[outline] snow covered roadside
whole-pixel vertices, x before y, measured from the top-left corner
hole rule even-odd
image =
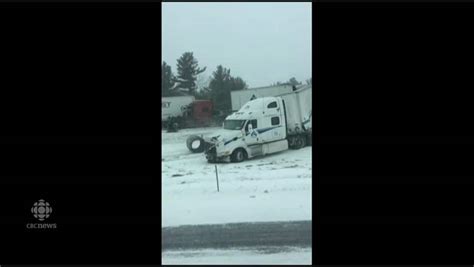
[[[219,177],[220,193],[216,187],[215,168],[213,164],[208,164],[203,153],[191,153],[186,146],[186,138],[192,134],[209,134],[220,128],[199,128],[181,130],[175,134],[162,131],[162,227],[183,225],[212,224],[239,222],[255,222],[278,221],[311,220],[311,206],[312,200],[311,184],[312,180],[311,147],[307,147],[299,150],[290,150],[238,163],[227,163],[217,164]]]
[[[175,251],[170,251],[162,253],[162,264],[223,264],[272,264],[277,265],[292,264],[311,265],[312,261],[311,248],[287,248],[282,251],[272,252],[271,251],[265,252],[253,250],[231,249],[233,250],[197,250]]]

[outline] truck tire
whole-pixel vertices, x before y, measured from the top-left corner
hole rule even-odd
[[[296,149],[296,137],[294,136],[289,136],[288,139],[289,148],[292,149]]]
[[[201,137],[194,135],[193,135],[189,137],[188,138],[186,142],[186,143],[189,150],[194,153],[199,153],[204,152],[205,148],[205,142]]]
[[[232,152],[231,157],[231,162],[240,162],[244,161],[247,157],[247,155],[244,149],[240,148],[237,149]]]
[[[307,144],[308,146],[312,146],[312,134],[311,133],[307,135]]]
[[[300,149],[306,146],[306,136],[304,135],[299,135],[297,136],[295,141],[296,141],[295,147],[296,149]]]

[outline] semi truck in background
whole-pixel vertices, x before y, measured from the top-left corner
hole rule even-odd
[[[196,100],[194,96],[189,96],[185,95],[181,96],[166,97],[162,97],[162,127],[166,126],[170,120],[177,123],[179,128],[202,127],[211,126],[214,122],[222,123],[227,116],[239,110],[243,105],[249,101],[257,98],[280,95],[291,92],[296,89],[292,86],[287,84],[280,85],[254,88],[243,90],[231,91],[231,103],[232,111],[213,110],[213,103],[209,100]]]
[[[167,122],[170,118],[175,117],[183,116],[184,113],[189,105],[194,101],[195,101],[195,97],[193,96],[176,96],[172,97],[162,97],[162,122]]]
[[[196,100],[194,96],[175,96],[171,97],[162,97],[162,128],[170,121],[168,120],[174,119],[178,124],[180,128],[208,126],[211,124],[212,118],[212,102],[208,100]]]
[[[203,137],[193,136],[188,139],[188,148],[194,152],[204,152],[209,163],[220,161],[240,162],[246,159],[291,149],[299,149],[307,145],[311,145],[312,133],[312,90],[311,85],[301,87],[294,91],[286,92],[277,96],[264,97],[256,98],[247,102],[237,111],[226,117],[222,129],[208,136]]]

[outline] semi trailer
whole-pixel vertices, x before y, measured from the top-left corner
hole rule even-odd
[[[221,161],[228,162],[240,162],[247,159],[290,149],[299,149],[307,145],[311,145],[312,133],[312,87],[308,85],[291,92],[272,97],[260,97],[247,102],[237,111],[226,117],[222,129],[210,135],[202,137],[195,136],[188,139],[188,148],[195,152],[200,152],[204,151],[208,162],[212,163]]]
[[[180,128],[209,126],[211,124],[213,107],[211,100],[197,100],[192,96],[177,96],[175,97],[162,97],[162,127],[164,127],[170,119],[174,119],[178,123]]]

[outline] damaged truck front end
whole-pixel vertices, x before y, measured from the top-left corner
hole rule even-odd
[[[211,146],[205,153],[207,161],[210,163],[216,163],[218,160],[217,155],[216,148],[215,146]]]
[[[205,152],[206,158],[209,163],[226,162],[230,161],[229,160],[229,156],[230,152],[226,150],[225,145],[223,141],[218,139],[220,137],[218,136],[205,141],[207,144],[207,148]]]
[[[215,136],[211,137],[205,137],[194,135],[187,138],[187,146],[190,151],[194,153],[200,153],[204,152],[209,163],[223,162],[227,162],[231,151],[227,151],[230,147],[225,145],[224,139],[222,139],[220,135]]]
[[[244,133],[242,129],[246,121],[244,120],[226,120],[224,123],[224,128],[210,135],[204,136],[190,136],[187,141],[188,148],[194,153],[200,153],[204,152],[209,163],[224,162],[239,162],[247,157],[246,145],[243,141]]]

